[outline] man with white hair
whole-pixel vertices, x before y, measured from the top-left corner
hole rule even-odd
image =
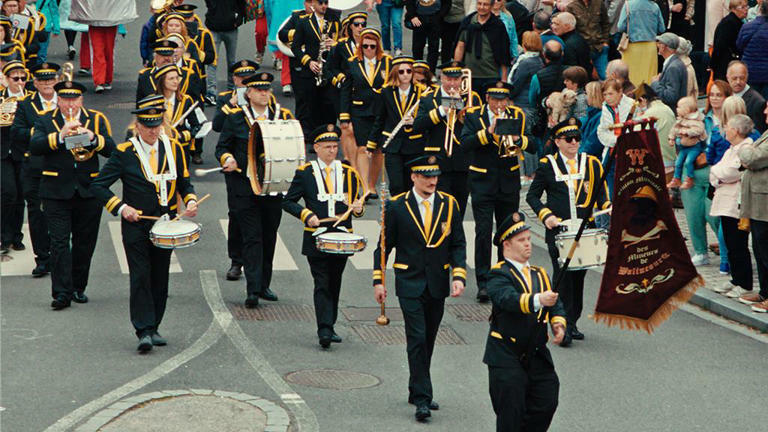
[[[561,12],[553,16],[551,20],[551,26],[552,32],[563,40],[564,44],[563,48],[564,52],[563,59],[563,65],[570,66],[582,66],[588,73],[591,73],[592,67],[592,63],[590,59],[590,48],[587,42],[576,30],[576,19],[570,12]]]
[[[629,80],[629,67],[622,59],[616,59],[609,62],[606,69],[606,75],[607,79],[616,79],[622,86],[622,91],[626,96],[634,98],[634,93],[637,87]]]

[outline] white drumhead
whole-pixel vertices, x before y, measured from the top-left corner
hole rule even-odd
[[[157,235],[173,235],[194,232],[199,229],[199,225],[196,223],[191,221],[180,219],[181,220],[169,221],[159,221],[155,223],[151,230],[151,232]]]
[[[333,232],[331,233],[325,233],[318,235],[318,237],[325,240],[334,241],[355,241],[363,239],[363,236],[358,234],[341,232]]]

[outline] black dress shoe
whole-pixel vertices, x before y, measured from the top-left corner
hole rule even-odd
[[[203,159],[198,155],[193,155],[191,159],[192,164],[201,165],[203,164]]]
[[[137,349],[140,353],[145,353],[151,351],[153,346],[152,339],[150,335],[146,335],[142,337],[141,337],[138,344]]]
[[[226,274],[226,279],[232,281],[234,281],[239,280],[242,274],[242,267],[237,265],[232,265],[229,269]]]
[[[22,242],[12,243],[11,248],[15,251],[22,251],[26,249],[26,247]]]
[[[69,300],[66,296],[62,295],[61,295],[52,301],[51,306],[54,310],[60,310],[71,306],[71,300]]]
[[[428,406],[425,404],[426,405],[421,405],[417,406],[416,410],[415,415],[416,420],[422,422],[426,421],[427,418],[431,417],[431,413]]]
[[[249,294],[246,299],[245,302],[245,307],[248,308],[255,308],[258,306],[259,302],[259,298],[257,295],[253,294]]]
[[[440,409],[439,404],[435,401],[433,400],[427,405],[430,410],[438,410]],[[413,405],[414,404],[413,399],[409,397],[408,402],[408,403]]]
[[[278,299],[277,295],[268,288],[267,288],[260,293],[259,292],[259,297],[265,300],[270,301],[278,301]]]
[[[337,334],[334,332],[333,332],[330,339],[332,343],[340,343],[342,342],[342,338]]]
[[[583,333],[579,331],[577,327],[573,326],[570,331],[571,336],[573,340],[584,340],[585,337]]]
[[[88,297],[83,293],[85,292],[78,292],[76,291],[73,295],[72,299],[74,302],[83,304],[88,302]]]
[[[366,201],[371,201],[379,199],[379,197],[377,193],[373,192],[366,197]]]
[[[151,339],[152,345],[157,346],[163,346],[167,345],[167,340],[156,332],[150,335]]]
[[[570,331],[566,331],[563,339],[561,343],[560,342],[560,347],[565,348],[570,347],[572,343],[572,338],[571,333]]]
[[[36,278],[42,277],[48,274],[49,274],[49,272],[47,264],[37,264],[35,268],[32,271],[32,276]]]
[[[10,245],[6,243],[2,243],[4,244],[0,244],[0,253],[5,254],[7,254],[10,250]]]
[[[488,296],[486,288],[480,288],[478,291],[476,298],[478,302],[483,303],[485,303],[489,301],[489,296]]]
[[[327,334],[319,336],[319,343],[321,347],[325,349],[329,348],[332,340],[332,335]]]

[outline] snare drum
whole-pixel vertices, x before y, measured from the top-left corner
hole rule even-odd
[[[275,195],[287,192],[289,188],[297,168],[304,164],[306,160],[304,137],[300,123],[296,120],[277,120],[271,121],[265,120],[255,122],[252,127],[248,148],[248,166],[247,175],[251,182],[255,194],[262,195]],[[260,160],[262,153],[264,160]],[[259,133],[254,133],[258,129]]]
[[[569,265],[568,270],[582,270],[597,267],[604,265],[607,257],[608,235],[606,229],[585,229]],[[564,263],[576,236],[576,231],[559,234],[555,236],[555,243],[559,252],[558,262],[562,265]]]
[[[191,221],[179,219],[179,220],[166,221],[162,220],[155,223],[150,231],[150,240],[157,248],[168,249],[183,248],[188,247],[198,242],[200,238],[201,228],[197,223]]]
[[[344,232],[332,232],[321,234],[315,237],[316,247],[320,251],[332,254],[353,254],[364,250],[367,243],[367,239],[361,235]]]

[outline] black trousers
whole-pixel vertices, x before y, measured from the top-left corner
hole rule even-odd
[[[584,283],[587,270],[567,270],[562,280],[561,284],[557,289],[567,315],[567,327],[572,329],[576,324],[582,313],[583,307],[583,301]],[[560,271],[561,267],[558,261],[559,253],[554,241],[554,235],[548,230],[546,238],[548,247],[548,251],[553,265],[552,280],[556,280]]]
[[[204,142],[204,138],[195,138],[194,141],[195,150],[189,150],[187,153],[188,158],[192,156],[201,156],[203,151]],[[190,114],[194,116],[194,113]]]
[[[721,224],[723,231],[723,236],[727,249],[727,253],[731,274],[731,283],[747,290],[752,290],[753,284],[753,277],[751,261],[751,255],[748,247],[749,231],[743,231],[738,228],[739,219],[723,216],[721,218]]]
[[[387,153],[385,156],[385,165],[389,186],[390,195],[395,196],[412,188],[413,184],[410,178],[410,171],[405,164],[419,156],[417,155],[405,155],[397,153]]]
[[[427,289],[420,298],[411,298],[399,297],[399,302],[404,318],[407,343],[407,354],[410,374],[408,387],[409,397],[417,405],[430,403],[433,398],[433,392],[430,373],[431,359],[437,334],[444,311],[444,299],[436,299],[431,297]]]
[[[242,234],[237,219],[234,215],[233,211],[229,209],[228,216],[229,217],[228,224],[228,239],[227,243],[228,249],[228,255],[231,261],[231,266],[243,266],[242,253]]]
[[[438,180],[437,190],[453,195],[457,200],[460,207],[462,220],[463,220],[469,195],[468,178],[468,172],[464,171],[454,171],[442,170],[442,173]]]
[[[440,40],[441,38],[441,62],[446,63],[452,60],[454,56],[454,51],[455,47],[454,43],[460,26],[460,22],[450,23],[443,21],[441,24]]]
[[[477,285],[478,289],[485,288],[491,263],[492,240],[493,224],[494,216],[497,226],[507,217],[518,210],[519,202],[519,189],[515,197],[504,199],[482,199],[473,196],[472,202],[472,206],[475,223],[475,268]],[[501,248],[497,248],[497,261],[503,260],[503,256],[501,252]]]
[[[234,217],[241,230],[242,246],[242,257],[246,279],[246,289],[248,295],[257,295],[270,287],[277,234],[282,215],[281,196],[253,196],[251,197],[235,197],[236,207],[232,209]]]
[[[136,334],[139,338],[157,331],[165,313],[168,291],[170,257],[173,250],[157,248],[150,242],[148,232],[146,236],[133,238],[127,242],[124,234],[123,242],[130,272],[130,318]]]
[[[757,266],[758,279],[759,283],[759,293],[764,298],[768,298],[768,222],[760,220],[750,219],[750,228],[752,236],[753,253],[754,253]]]
[[[437,61],[440,55],[441,19],[436,15],[424,16],[419,15],[418,17],[422,25],[413,29],[412,43],[412,50],[415,60],[424,59],[424,48],[428,42],[428,52],[426,60],[432,71],[436,71]]]
[[[24,205],[21,170],[22,172],[22,165],[20,161],[16,161],[9,157],[1,160],[0,169],[0,201],[2,202],[0,210],[0,243],[9,245],[15,243],[21,243],[23,238],[22,230]]]
[[[489,391],[494,411],[497,417],[496,422],[496,432],[543,432],[548,430],[558,404],[559,390],[559,380],[552,364],[551,357],[544,347],[536,352],[527,371],[522,366],[512,367],[489,367]]]
[[[41,201],[39,197],[39,188],[41,179],[41,175],[39,171],[31,168],[28,162],[23,163],[22,175],[23,193],[27,208],[27,215],[29,227],[30,237],[35,258],[37,265],[45,264],[49,261],[51,245],[47,221],[43,213]]]
[[[333,331],[337,319],[339,299],[343,273],[347,262],[347,255],[340,255],[324,254],[320,257],[307,257],[314,283],[314,294],[313,294],[318,336],[328,335],[329,337]]]
[[[85,291],[88,281],[91,260],[97,240],[102,209],[98,201],[94,198],[83,198],[76,193],[73,198],[66,200],[43,199],[43,210],[48,224],[51,242],[51,263],[52,297],[56,298],[61,295],[68,298],[76,291],[81,293]]]
[[[292,85],[294,92],[296,103],[296,117],[301,123],[305,138],[307,140],[312,131],[317,127],[324,124],[335,124],[337,120],[334,103],[330,95],[333,91],[328,84],[320,87],[316,86],[314,76],[310,77],[302,76],[296,74],[292,76]]]

